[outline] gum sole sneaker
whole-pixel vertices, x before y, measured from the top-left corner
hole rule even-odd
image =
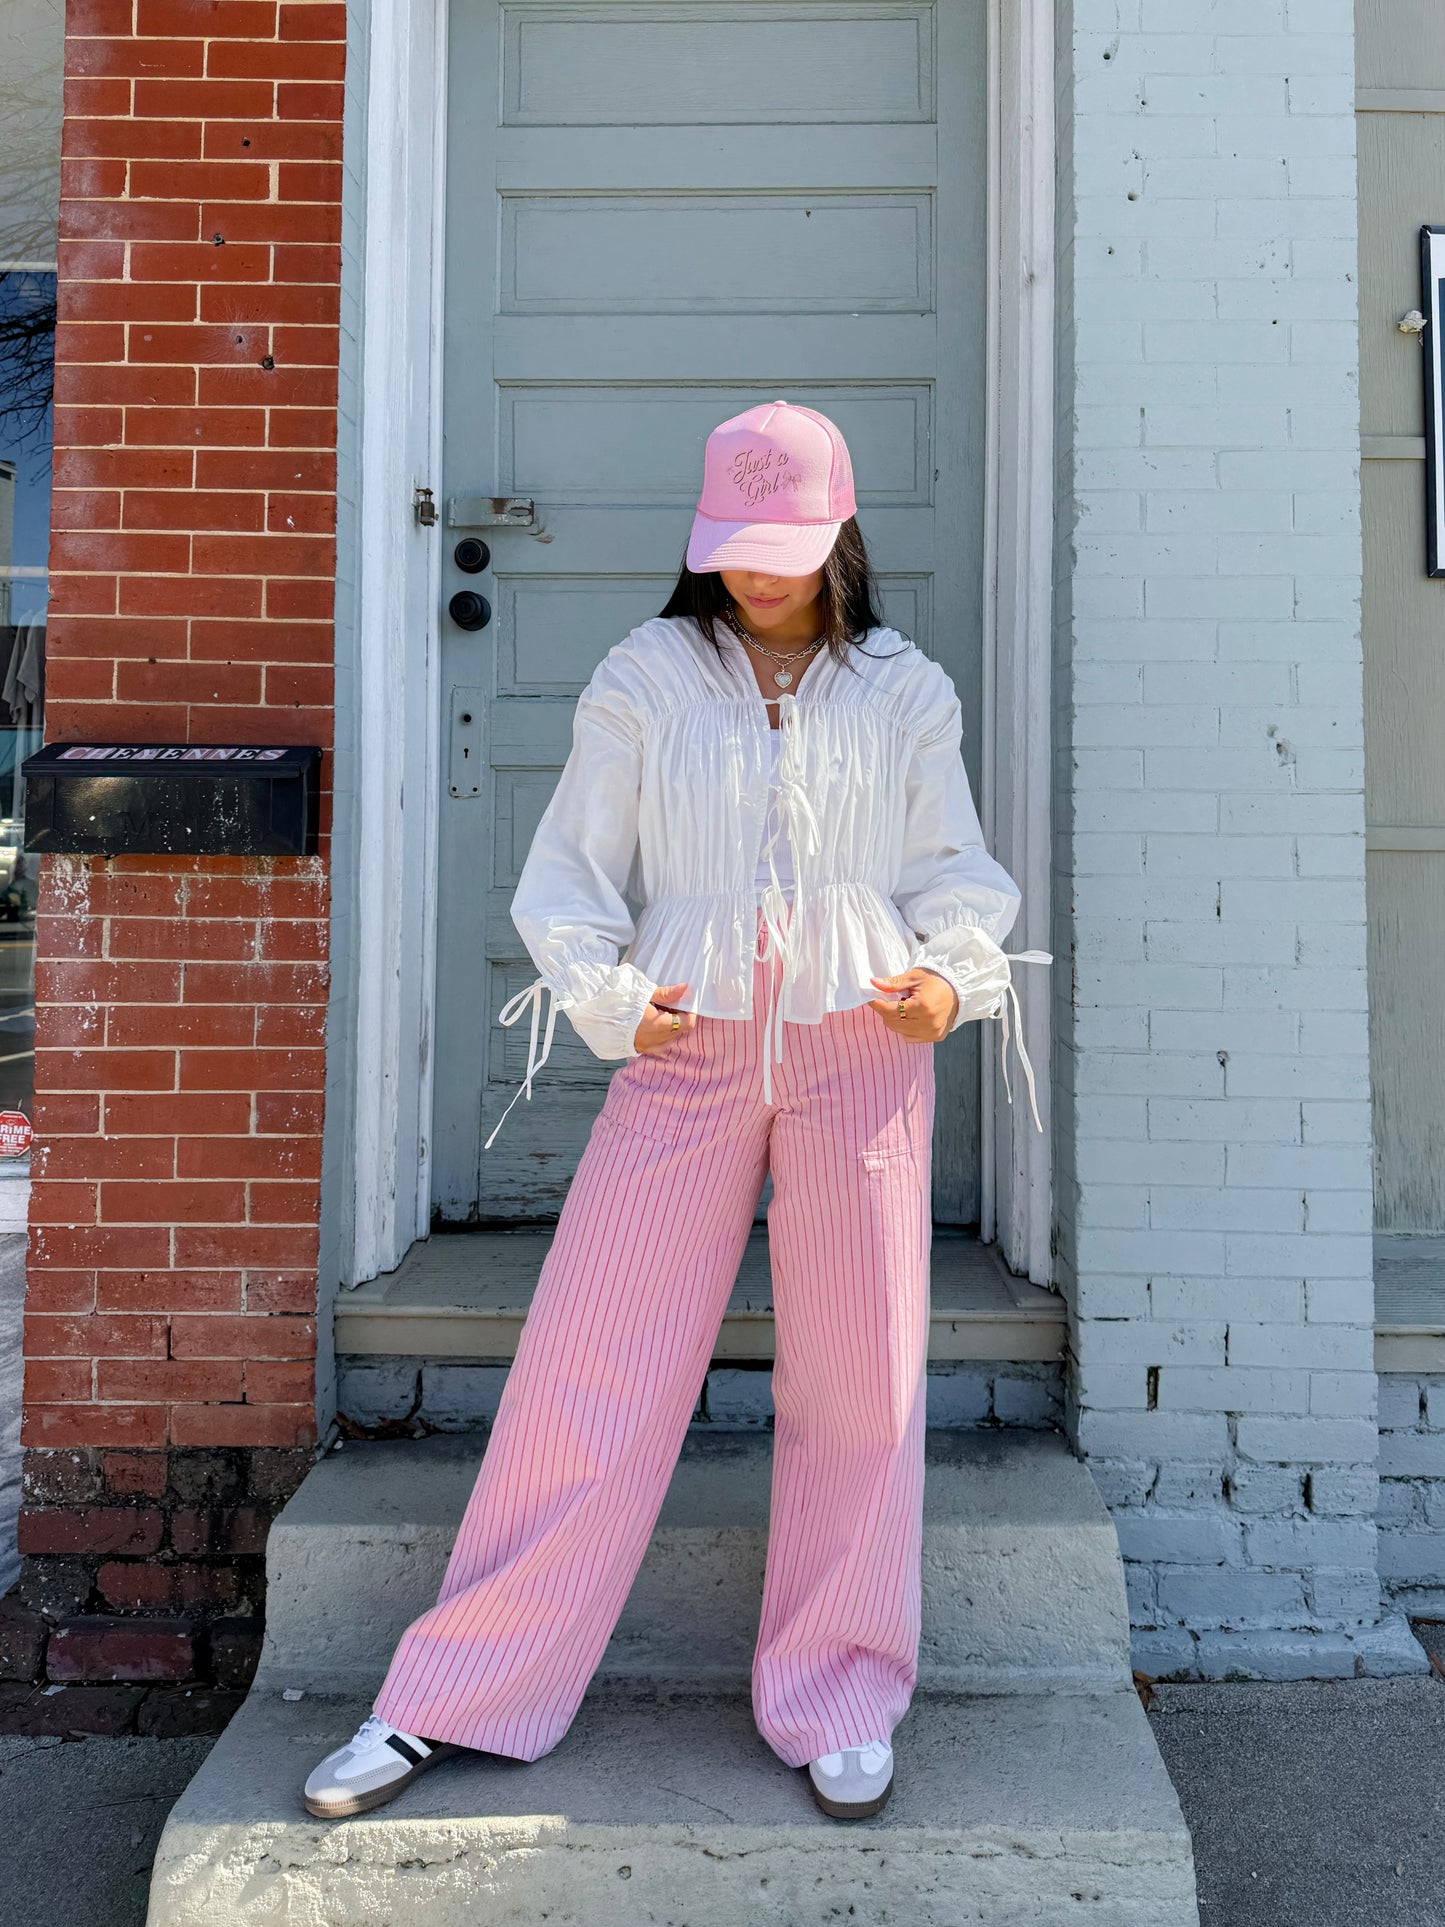
[[[426,1740],[397,1730],[375,1714],[366,1719],[350,1743],[328,1754],[305,1781],[304,1804],[313,1818],[338,1819],[363,1813],[387,1803],[436,1762],[462,1750],[454,1745]]]
[[[876,1741],[824,1755],[810,1763],[808,1770],[815,1801],[826,1814],[839,1819],[863,1819],[877,1814],[889,1800],[893,1786],[893,1757],[890,1745]]]

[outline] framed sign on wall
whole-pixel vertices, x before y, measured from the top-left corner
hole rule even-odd
[[[1426,226],[1421,228],[1422,310],[1426,324],[1423,337],[1424,354],[1427,475],[1427,541],[1428,573],[1433,577],[1445,577],[1445,360],[1445,236],[1445,226]]]

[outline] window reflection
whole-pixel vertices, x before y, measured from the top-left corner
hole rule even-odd
[[[51,376],[55,307],[55,276],[26,269],[0,273],[0,1111],[33,1111],[34,977],[37,857],[23,851],[24,811],[23,761],[43,740],[48,535],[51,452]],[[6,1161],[0,1144],[0,1170]]]
[[[56,305],[56,248],[62,91],[63,8],[60,0],[6,0],[0,22],[0,207],[0,1114],[33,1109],[35,912],[38,858],[23,851],[24,797],[20,764],[43,740],[48,533],[50,515],[53,358]],[[8,1154],[17,1137],[0,1115],[0,1178],[24,1169],[25,1160]]]

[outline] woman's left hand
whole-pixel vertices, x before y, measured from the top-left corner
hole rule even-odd
[[[948,1033],[958,1006],[957,994],[949,983],[937,973],[921,969],[912,969],[897,976],[886,978],[871,977],[870,981],[884,994],[868,1005],[887,1027],[908,1041],[934,1044]]]

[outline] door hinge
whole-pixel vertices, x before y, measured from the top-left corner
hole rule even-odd
[[[434,499],[433,490],[429,487],[419,486],[414,489],[413,506],[417,525],[423,527],[434,527],[438,520],[438,510]]]

